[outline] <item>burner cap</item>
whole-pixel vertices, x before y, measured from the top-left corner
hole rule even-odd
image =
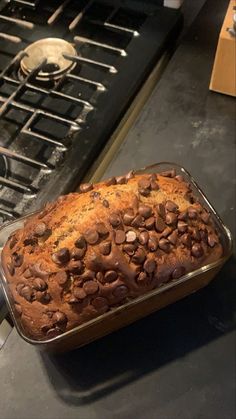
[[[68,42],[62,39],[58,38],[46,38],[37,41],[27,47],[24,51],[26,54],[22,59],[20,63],[21,69],[26,76],[44,61],[46,60],[46,62],[38,73],[36,79],[44,81],[50,80],[54,79],[55,80],[61,77],[65,73],[72,70],[76,64],[75,62],[64,58],[64,55],[68,55],[75,56],[77,55],[76,51],[72,45]]]

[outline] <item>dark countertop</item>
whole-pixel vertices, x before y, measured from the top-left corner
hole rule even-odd
[[[108,419],[112,418],[185,419],[235,419],[235,372],[236,268],[234,255],[213,282],[203,290],[136,323],[72,353],[58,356],[42,354],[19,338],[14,329],[0,353],[1,388],[0,395],[1,415],[2,419],[57,418]],[[167,160],[182,164],[192,173],[235,236],[235,197],[236,171],[235,118],[235,103],[232,98],[209,92],[208,87],[218,35],[222,22],[223,12],[229,3],[218,0],[208,0],[194,24],[169,64],[161,80],[107,171],[106,175],[125,172],[132,166],[138,168],[152,162]]]

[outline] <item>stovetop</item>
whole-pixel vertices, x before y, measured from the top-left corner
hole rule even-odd
[[[8,1],[0,0],[0,223],[19,216],[23,213],[37,208],[47,201],[71,190],[77,185],[101,150],[145,79],[165,49],[176,37],[181,26],[181,16],[180,12],[155,5],[150,1],[110,1],[66,0],[34,1],[28,0]],[[25,49],[35,42],[47,38],[58,38],[69,42],[76,54],[67,53],[63,55],[70,67],[69,71],[52,80],[50,76],[58,68],[45,59],[37,43],[35,50],[35,64],[28,73],[23,71],[23,60],[26,56]],[[50,73],[48,79],[38,79],[40,74]]]

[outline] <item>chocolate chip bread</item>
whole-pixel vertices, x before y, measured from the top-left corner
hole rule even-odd
[[[222,247],[209,214],[192,195],[190,186],[172,170],[161,174],[153,174],[135,175],[131,172],[127,175],[94,185],[87,184],[81,185],[81,193],[75,193],[60,197],[55,203],[47,204],[44,210],[28,219],[23,229],[17,231],[9,239],[2,252],[2,261],[19,316],[28,335],[36,339],[51,338],[106,312],[169,281],[177,279],[183,275],[217,259],[222,255]]]

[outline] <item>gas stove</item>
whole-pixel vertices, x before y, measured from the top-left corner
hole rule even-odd
[[[163,52],[177,36],[181,26],[181,15],[179,11],[164,8],[151,1],[126,1],[50,0],[50,2],[28,0],[0,1],[0,223],[19,217],[23,213],[36,209],[47,201],[74,189],[104,146],[142,84]]]

